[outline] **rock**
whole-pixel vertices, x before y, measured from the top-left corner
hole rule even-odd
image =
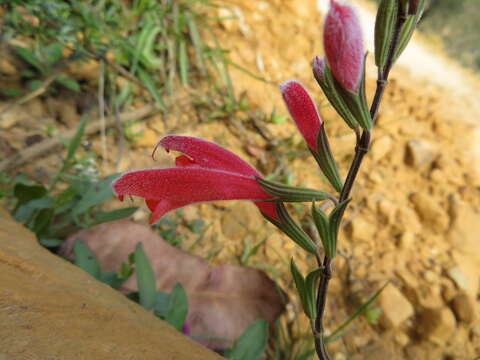
[[[405,231],[400,237],[397,244],[398,247],[404,250],[410,249],[414,243],[415,241],[415,234],[409,231]]]
[[[410,341],[410,339],[408,335],[404,332],[399,332],[395,334],[395,341],[402,347],[404,347],[408,345]]]
[[[393,142],[392,138],[389,136],[382,136],[373,142],[370,152],[372,159],[375,163],[382,159],[389,153],[392,148]]]
[[[411,196],[411,200],[415,207],[415,209],[420,217],[423,221],[424,225],[428,225],[438,232],[444,232],[448,230],[450,221],[448,216],[446,212],[433,198],[422,192],[420,193],[416,193]]]
[[[393,225],[399,229],[397,230],[401,233],[408,231],[414,234],[420,233],[422,227],[418,217],[415,211],[409,207],[404,206],[399,208],[397,214],[398,217],[396,222]]]
[[[412,305],[397,287],[390,283],[382,292],[379,297],[379,303],[382,308],[382,314],[380,318],[380,322],[382,326],[388,329],[391,328],[397,328],[405,321],[414,314],[414,309]]]
[[[356,217],[348,226],[348,231],[351,238],[356,241],[362,241],[371,242],[375,234],[376,229],[376,225],[374,223],[366,221],[363,217]]]
[[[479,287],[478,282],[479,280],[478,271],[474,264],[470,263],[468,258],[461,256],[457,255],[457,257],[460,261],[456,260],[459,265],[451,268],[447,271],[448,276],[452,279],[457,287],[465,292],[470,296],[475,297],[478,291]]]
[[[31,114],[29,114],[24,107],[17,106],[12,108],[0,116],[0,129],[7,129],[13,126],[28,120],[31,119]],[[8,106],[9,106],[9,103],[2,103],[0,106],[0,112]]]
[[[406,149],[406,156],[405,160],[407,164],[413,167],[418,170],[422,169],[427,168],[431,165],[438,155],[438,151],[434,145],[426,141],[422,140],[414,140],[416,139],[408,141]]]
[[[33,234],[11,219],[4,211],[0,209],[0,281],[2,285],[0,292],[0,303],[3,309],[0,313],[0,358],[11,359],[62,359],[83,360],[96,359],[169,360],[214,359],[219,360],[223,358],[184,336],[143,308],[110,287],[95,280],[86,272],[39,246]]]
[[[464,293],[461,293],[454,297],[451,303],[452,310],[456,316],[457,320],[469,324],[475,321],[476,313],[476,307],[475,300],[471,297]]]
[[[393,223],[391,222],[395,221],[398,207],[392,202],[388,200],[384,199],[383,199],[378,202],[378,210],[381,215],[386,218],[386,219],[388,223]]]
[[[456,323],[455,316],[449,308],[444,307],[439,309],[426,309],[421,315],[419,327],[419,332],[423,337],[440,346],[443,346],[452,336],[456,328]]]

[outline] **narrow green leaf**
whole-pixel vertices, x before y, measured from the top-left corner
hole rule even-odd
[[[382,68],[385,66],[390,51],[391,43],[393,38],[398,12],[398,0],[381,0],[376,16],[375,29],[375,60],[377,67]]]
[[[310,319],[312,317],[308,311],[309,309],[306,305],[306,296],[307,294],[305,284],[305,280],[303,276],[300,272],[292,257],[290,264],[290,270],[298,293],[305,313]]]
[[[311,316],[310,319],[315,319],[317,315],[316,303],[317,283],[318,278],[321,276],[323,270],[322,268],[318,268],[307,275],[305,283],[306,299],[306,306],[309,310],[308,311]]]
[[[179,50],[178,48],[179,53],[178,57],[179,65],[179,69],[180,77],[182,84],[187,85],[188,85],[188,76],[189,62],[188,58],[186,45],[186,41],[182,39],[179,44]]]
[[[75,218],[86,212],[91,208],[102,203],[107,200],[114,196],[111,184],[114,179],[118,177],[118,174],[113,174],[99,181],[91,182],[80,200],[73,209],[72,214]]]
[[[80,86],[76,80],[70,77],[64,76],[58,76],[55,81],[66,88],[72,90],[76,92],[80,92],[81,89]]]
[[[45,67],[37,57],[34,53],[34,52],[27,48],[20,46],[13,46],[14,49],[21,58],[29,64],[36,68],[39,72],[43,74],[45,71]]]
[[[327,135],[324,128],[324,124],[321,124],[320,130],[318,134],[317,139],[318,148],[316,152],[310,149],[320,168],[325,176],[334,188],[339,192],[341,192],[343,187],[343,182],[340,175],[337,164],[334,158],[332,153]]]
[[[138,73],[140,81],[144,84],[149,91],[153,98],[156,102],[160,109],[165,110],[166,108],[160,93],[157,88],[157,86],[155,82],[151,76],[144,70],[142,69],[138,69]]]
[[[340,338],[344,329],[354,320],[365,312],[381,293],[389,283],[387,282],[378,290],[371,296],[350,316],[339,326],[328,336],[325,338],[325,342],[328,344]]]
[[[106,212],[102,211],[99,211],[94,214],[95,219],[93,222],[89,223],[89,227],[97,225],[102,223],[121,219],[127,217],[131,216],[138,208],[139,207],[129,207],[127,208],[119,209]]]
[[[336,255],[336,244],[340,227],[341,222],[344,213],[351,199],[347,199],[341,203],[336,206],[331,213],[329,217],[329,230],[331,234],[333,240],[332,258]]]
[[[234,346],[228,353],[228,358],[232,360],[259,360],[262,356],[266,347],[268,339],[268,322],[264,320],[257,320],[246,329]]]
[[[332,235],[330,230],[330,226],[329,219],[325,213],[321,210],[312,202],[312,216],[317,229],[321,240],[324,247],[325,253],[327,256],[332,257],[333,253]]]
[[[178,331],[182,331],[183,326],[186,320],[188,313],[188,301],[186,293],[183,287],[179,282],[174,287],[169,297],[169,303],[167,312],[165,316],[165,320],[171,325],[175,327]]]
[[[62,245],[63,241],[59,239],[43,238],[42,238],[38,240],[40,244],[45,247],[50,248],[56,247]]]
[[[305,250],[313,254],[316,254],[317,246],[304,230],[300,228],[290,216],[283,203],[280,202],[276,204],[277,215],[278,213],[280,221],[267,217],[266,218],[278,227],[296,243]]]
[[[97,279],[100,279],[101,269],[100,264],[97,259],[95,255],[85,243],[79,239],[77,239],[74,244],[74,254],[75,258],[74,263],[79,267]]]
[[[324,200],[331,197],[331,195],[323,191],[306,188],[289,186],[284,184],[274,182],[258,177],[256,177],[257,182],[262,186],[264,190],[276,198],[276,200],[287,202],[308,202],[318,200]]]
[[[189,30],[189,34],[193,44],[197,61],[198,66],[202,75],[206,75],[206,70],[204,52],[204,46],[200,35],[197,28],[196,22],[194,18],[191,13],[187,13],[186,18],[187,16],[187,21]]]
[[[21,183],[16,183],[13,190],[13,194],[17,199],[17,206],[24,204],[32,200],[37,199],[44,197],[47,193],[47,189],[42,185],[28,185]]]
[[[142,243],[138,243],[136,246],[134,255],[135,259],[135,265],[138,288],[139,288],[139,301],[142,306],[149,310],[154,309],[155,305],[157,289],[156,291],[156,281],[155,274],[151,266],[149,259],[144,251]]]

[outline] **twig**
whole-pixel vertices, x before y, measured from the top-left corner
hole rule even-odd
[[[42,156],[46,153],[62,145],[60,138],[49,138],[18,153],[0,162],[0,172],[11,170],[28,162],[38,157]],[[121,114],[119,116],[119,122],[126,122],[131,120],[144,118],[160,111],[155,105],[147,105],[145,106],[130,112]],[[92,122],[86,127],[85,134],[88,135],[92,135],[100,130],[100,124],[98,120]],[[111,116],[106,119],[105,127],[109,128],[115,124],[115,116]],[[77,129],[71,129],[65,133],[64,139],[70,140],[76,133]]]

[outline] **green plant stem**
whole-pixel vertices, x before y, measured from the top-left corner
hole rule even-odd
[[[323,262],[323,270],[318,289],[317,298],[317,315],[315,321],[314,335],[317,354],[320,360],[330,360],[329,356],[326,350],[324,334],[324,325],[323,325],[328,287],[329,282],[332,276],[332,267],[333,259],[325,255]],[[393,39],[385,67],[378,70],[377,85],[375,94],[371,105],[370,112],[373,124],[375,124],[379,109],[388,80],[391,68],[393,67],[396,49],[399,43],[402,27],[406,20],[406,14],[401,14],[397,20],[396,26]],[[371,132],[368,130],[363,130],[361,137],[357,139],[357,143],[355,149],[355,154],[348,172],[346,180],[339,199],[340,203],[348,199],[354,184],[363,160],[369,149],[371,140]]]

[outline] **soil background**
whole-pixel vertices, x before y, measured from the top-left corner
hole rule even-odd
[[[381,107],[372,147],[352,193],[353,198],[340,239],[338,256],[330,289],[327,313],[327,328],[330,332],[363,301],[384,284],[390,282],[376,304],[382,310],[378,323],[361,318],[343,338],[329,346],[334,359],[472,359],[480,354],[479,280],[480,276],[480,119],[479,81],[475,71],[463,68],[445,55],[442,47],[428,36],[416,35],[414,43],[394,70]],[[228,0],[211,15],[219,18],[215,31],[220,43],[229,50],[229,59],[267,80],[262,82],[235,68],[230,69],[236,93],[247,97],[251,109],[286,114],[277,85],[294,77],[303,82],[317,101],[336,157],[345,176],[352,157],[355,137],[327,103],[311,74],[310,63],[313,56],[323,54],[321,28],[323,4],[310,0],[298,1],[276,0]],[[168,133],[199,136],[218,143],[246,158],[265,174],[275,173],[297,185],[328,188],[290,119],[283,123],[262,122],[246,113],[221,121],[209,122],[192,102],[192,93],[185,88],[177,93],[167,116],[159,114],[135,125],[135,131],[143,134],[123,149],[113,133],[106,137],[108,153],[103,153],[99,137],[89,139],[91,149],[104,157],[99,164],[103,174],[134,169],[172,164],[172,157],[158,153],[154,164],[150,156],[151,150],[158,139]],[[192,247],[195,237],[188,237],[181,245],[214,264],[239,262],[247,240],[252,243],[264,242],[257,254],[249,260],[249,265],[263,268],[289,293],[291,301],[285,321],[295,324],[297,338],[308,336],[308,321],[301,312],[287,264],[293,256],[303,272],[315,265],[294,244],[263,221],[252,204],[245,202],[207,204],[187,207],[183,212],[185,219],[203,219],[209,226],[201,245]],[[95,105],[95,92],[91,96],[75,97],[68,93],[38,97],[8,112],[8,117],[0,125],[0,149],[7,158],[43,139],[44,127],[51,123],[59,129],[59,135],[78,124],[81,110]],[[54,153],[17,169],[45,182],[60,163],[61,154]],[[0,65],[4,81],[17,82],[18,61],[5,50]],[[75,76],[95,84],[99,65],[90,61],[81,68],[69,69]],[[375,89],[375,68],[369,55],[367,93],[371,98]],[[296,212],[308,228],[307,207],[295,207]],[[144,207],[134,215],[135,220],[146,222],[149,211]],[[367,15],[374,8],[372,3],[356,1]],[[117,209],[120,205],[113,201],[109,206]]]

